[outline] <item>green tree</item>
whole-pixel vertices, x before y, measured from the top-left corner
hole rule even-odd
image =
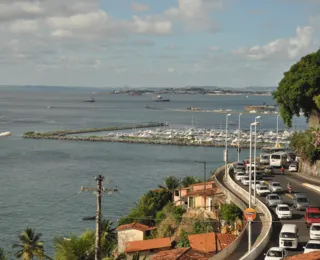
[[[115,245],[117,240],[116,228],[112,227],[114,226],[112,221],[105,219],[103,219],[101,223],[101,252],[103,256],[110,256]]]
[[[188,233],[183,229],[181,229],[181,232],[179,238],[179,243],[178,241],[177,246],[181,248],[190,247],[190,245],[188,237]]]
[[[298,117],[301,109],[308,120],[312,114],[320,118],[320,48],[317,52],[307,55],[292,66],[289,71],[285,72],[282,80],[281,80],[277,89],[273,94],[273,96],[280,108],[280,113],[286,125],[290,127],[292,126],[292,118],[295,114]]]
[[[193,176],[187,176],[183,178],[181,184],[183,187],[187,187],[193,184],[199,183],[200,181],[199,179]]]
[[[8,254],[4,252],[6,251],[2,250],[4,249],[0,247],[0,260],[8,260]]]
[[[54,238],[55,258],[57,260],[94,260],[95,231],[88,230],[78,237],[72,234],[69,238],[65,238],[61,236]]]
[[[20,248],[13,255],[17,258],[22,258],[22,260],[33,260],[35,256],[39,260],[45,259],[49,259],[51,258],[44,254],[44,245],[43,241],[39,241],[42,235],[41,233],[35,233],[35,229],[27,228],[19,235],[19,243],[17,243],[13,244],[12,248]]]
[[[198,234],[212,232],[216,232],[217,230],[216,225],[218,224],[212,220],[214,219],[206,219],[202,221],[200,220],[196,220],[192,225],[192,227],[193,233]]]
[[[226,221],[230,223],[234,223],[237,219],[241,219],[243,215],[243,213],[241,209],[234,204],[232,203],[228,204],[223,204],[221,207],[221,218]]]

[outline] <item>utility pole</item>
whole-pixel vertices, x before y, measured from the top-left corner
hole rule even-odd
[[[97,188],[89,188],[81,187],[81,191],[94,191],[96,194],[97,198],[97,202],[96,221],[96,230],[95,249],[95,260],[101,260],[100,252],[101,238],[101,200],[102,192],[115,192],[119,190],[115,189],[106,189],[102,186],[102,182],[104,179],[104,177],[100,175],[95,178],[97,182]]]
[[[204,163],[204,208],[206,211],[206,161],[202,162]]]

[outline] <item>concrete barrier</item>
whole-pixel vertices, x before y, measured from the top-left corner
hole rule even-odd
[[[258,199],[256,207],[258,211],[264,213],[265,223],[267,226],[265,235],[255,247],[252,247],[252,250],[242,257],[240,260],[249,260],[256,259],[264,250],[269,242],[272,232],[272,216],[270,211],[266,205],[262,202]],[[246,190],[241,187],[231,178],[230,173],[227,180],[227,181],[230,186],[242,195],[242,196],[246,201],[250,201],[248,199],[249,194]]]
[[[214,176],[215,182],[219,189],[226,195],[228,202],[232,202],[240,208],[240,209],[244,211],[247,207],[245,203],[235,195],[227,189],[217,180],[216,176],[221,173],[224,169],[224,166],[219,167],[214,174]],[[223,260],[228,259],[228,258],[238,247],[242,240],[247,228],[247,224],[239,236],[226,248],[211,258],[209,259],[216,260]]]

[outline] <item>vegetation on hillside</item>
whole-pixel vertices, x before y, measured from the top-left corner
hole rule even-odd
[[[285,72],[282,80],[281,80],[277,89],[273,94],[273,96],[280,108],[280,113],[286,125],[290,127],[292,126],[292,119],[294,115],[299,116],[300,111],[304,112],[304,116],[308,119],[313,115],[317,116],[320,120],[320,48],[317,52],[307,55],[292,66],[289,71]]]

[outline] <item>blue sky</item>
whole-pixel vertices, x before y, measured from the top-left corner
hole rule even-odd
[[[319,46],[320,18],[320,2],[316,0],[271,0],[265,1],[243,0],[117,0],[52,0],[42,1],[22,0],[6,1],[1,1],[0,24],[1,39],[0,46],[0,85],[11,84],[116,87],[127,85],[134,87],[183,87],[189,85],[210,85],[235,87],[252,86],[276,86],[281,79],[283,74],[295,62],[308,53],[317,50]]]

